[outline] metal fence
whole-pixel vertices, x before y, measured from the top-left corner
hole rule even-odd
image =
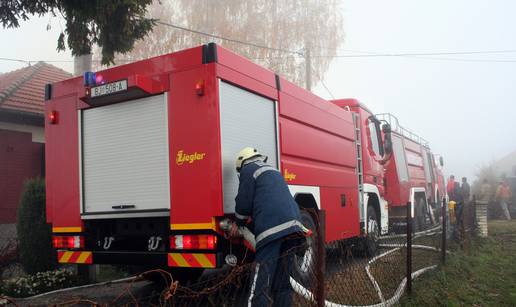
[[[359,240],[352,242],[332,242],[324,244],[324,218],[316,218],[318,236],[315,245],[298,246],[282,255],[283,259],[271,259],[262,266],[278,264],[286,266],[287,260],[294,258],[296,264],[304,264],[303,270],[298,270],[293,275],[291,266],[283,269],[292,273],[288,277],[293,293],[293,306],[390,306],[396,303],[405,292],[412,293],[412,280],[426,271],[436,268],[446,260],[446,247],[450,242],[459,248],[469,249],[477,228],[475,202],[447,210],[438,207],[439,217],[434,225],[427,220],[424,230],[415,232],[412,228],[412,217],[407,209],[406,230],[401,233],[394,233],[378,238],[375,254],[368,254],[365,241]],[[183,285],[176,282],[168,272],[159,270],[144,273],[141,277],[152,275],[162,277],[162,287],[146,296],[136,295],[132,292],[132,283],[124,287],[120,287],[120,295],[108,302],[98,302],[94,299],[83,297],[61,301],[67,306],[95,304],[123,305],[194,306],[246,306],[253,286],[253,274],[256,269],[255,264],[244,264],[232,267],[228,266],[211,274],[204,274],[196,284]],[[273,291],[269,293],[254,293],[254,295],[265,294],[269,303],[279,296],[275,287],[271,284]],[[443,200],[442,206],[447,207]]]
[[[378,240],[374,254],[367,254],[366,241],[359,240],[343,242],[339,241],[324,244],[324,218],[316,218],[317,231],[318,235],[315,246],[302,246],[293,250],[296,265],[305,266],[290,275],[289,279],[293,292],[293,306],[389,306],[395,304],[406,290],[411,292],[411,280],[427,270],[436,268],[443,260],[443,228],[442,221],[433,225],[427,224],[425,230],[416,232],[411,230],[412,218],[408,216],[406,232],[384,236]],[[224,273],[186,287],[178,284],[172,285],[161,296],[161,303],[172,306],[242,306],[247,305],[249,294],[253,287],[253,274],[256,267],[252,264],[227,269]],[[271,293],[254,293],[255,296],[262,294],[268,298],[268,302],[272,304],[274,298],[279,298],[275,288],[273,284]],[[269,259],[270,263],[261,264],[264,266],[272,265],[277,262],[281,265],[286,265],[286,261],[275,259]],[[292,271],[291,267],[284,269]]]

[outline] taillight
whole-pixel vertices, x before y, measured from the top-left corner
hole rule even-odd
[[[84,237],[80,236],[53,236],[52,241],[54,249],[55,248],[60,248],[75,249],[84,248]]]
[[[170,237],[170,248],[173,249],[215,249],[217,245],[217,239],[216,235],[175,235]]]

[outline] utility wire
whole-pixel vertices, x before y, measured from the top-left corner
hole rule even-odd
[[[320,80],[321,83],[325,89],[329,94],[332,98],[334,101],[335,99],[335,98],[331,91],[329,89],[326,85],[323,80]]]
[[[453,51],[441,52],[411,53],[382,53],[367,51],[348,50],[344,49],[338,49],[341,51],[355,53],[361,53],[361,55],[339,55],[339,57],[370,57],[393,56],[418,56],[449,55],[461,55],[484,54],[490,54],[511,53],[516,53],[516,49],[500,50],[495,50],[473,51]],[[322,54],[321,57],[325,57]]]
[[[0,60],[7,61],[17,62],[21,62],[26,64],[30,64],[30,62],[25,60],[19,59],[10,58],[6,58],[0,57]]]
[[[302,56],[303,54],[302,52],[285,49],[271,47],[251,42],[239,40],[209,33],[197,30],[195,30],[184,27],[161,21],[157,21],[156,23],[177,29],[185,31],[218,39],[241,44],[255,47],[268,50],[277,51],[288,53],[297,54]]]
[[[515,49],[501,50],[471,51],[428,52],[400,53],[379,53],[375,52],[340,49],[342,51],[356,53],[361,53],[359,54],[316,55],[311,55],[312,58],[363,58],[386,57],[410,57],[420,59],[469,62],[478,62],[511,63],[516,62],[516,60],[502,59],[475,59],[438,57],[438,56],[457,55],[491,54],[516,53]],[[192,33],[226,41],[255,47],[268,50],[282,52],[292,54],[288,56],[278,56],[263,58],[256,58],[253,60],[262,60],[274,58],[304,58],[305,54],[301,51],[297,51],[272,47],[251,42],[230,38],[193,29],[165,22],[158,20],[157,23],[166,26],[176,29]],[[29,65],[34,62],[42,61],[50,63],[65,63],[74,62],[71,60],[26,60],[10,58],[0,58],[0,60],[21,62]]]
[[[442,52],[412,53],[378,53],[366,51],[349,50],[341,49],[345,51],[357,53],[364,53],[359,55],[312,55],[312,57],[344,58],[351,57],[349,58],[358,57],[386,57],[433,56],[456,55],[488,54],[512,53],[516,53],[516,50],[490,50],[486,51]],[[292,57],[304,57],[304,53],[300,51],[295,51],[286,49],[276,48],[246,41],[239,40],[192,29],[177,25],[161,21],[157,21],[157,23],[163,25],[177,29],[205,36],[227,41],[246,45],[273,51],[278,51],[298,55],[296,56],[289,56]],[[456,61],[481,62],[516,62],[511,60],[481,60],[459,59],[446,59],[449,60]],[[256,58],[257,60],[261,60],[270,58],[272,57],[266,58]],[[284,57],[279,56],[271,58],[284,58]]]
[[[73,60],[26,60],[22,59],[10,58],[0,57],[0,60],[7,61],[20,62],[28,64],[40,62],[54,63],[58,63],[62,62],[65,63],[69,62],[73,62]]]
[[[516,50],[501,50],[499,51],[478,51],[456,52],[438,52],[416,53],[372,53],[364,54],[334,55],[313,55],[313,57],[319,57],[342,58],[351,58],[374,57],[411,57],[434,56],[461,55],[487,54],[516,53]]]

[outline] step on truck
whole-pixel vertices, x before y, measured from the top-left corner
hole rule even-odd
[[[372,242],[389,231],[390,205],[406,205],[406,192],[416,188],[427,189],[426,181],[403,183],[403,178],[388,174],[401,169],[388,166],[403,163],[410,169],[410,158],[397,161],[398,142],[387,121],[381,121],[355,100],[327,101],[301,88],[268,70],[224,48],[211,43],[205,45],[112,68],[48,85],[45,89],[46,187],[46,213],[53,232],[52,241],[60,263],[144,265],[169,268],[173,274],[193,276],[205,269],[220,268],[234,255],[242,262],[246,246],[226,240],[220,225],[221,220],[233,218],[238,181],[234,165],[235,154],[243,147],[252,146],[269,156],[268,162],[281,172],[302,212],[303,223],[313,230],[318,210],[326,210],[326,239],[328,243],[340,240]],[[389,200],[390,186],[403,185],[403,198]],[[309,248],[299,259],[299,271],[308,266],[313,259]]]

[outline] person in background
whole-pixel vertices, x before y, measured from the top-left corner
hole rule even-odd
[[[462,195],[463,202],[465,203],[469,202],[470,198],[470,186],[468,182],[466,177],[462,177],[461,193]]]
[[[495,197],[496,199],[500,204],[500,206],[507,220],[511,220],[511,217],[508,208],[508,203],[512,196],[511,193],[512,195],[510,188],[507,183],[505,179],[504,181],[501,181],[496,191]]]
[[[462,214],[464,203],[464,201],[461,188],[459,183],[455,182],[453,194],[454,198],[453,200],[456,202],[455,211],[456,218],[457,222],[457,225],[461,225],[459,224],[462,223]]]
[[[455,179],[454,175],[451,175],[448,181],[447,186],[447,191],[448,197],[450,201],[455,201],[455,188],[456,182],[455,184]]]

